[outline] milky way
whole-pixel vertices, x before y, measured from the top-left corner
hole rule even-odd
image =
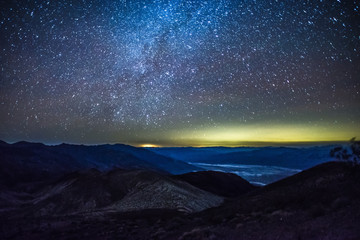
[[[230,129],[240,136],[245,129],[251,132],[256,129],[286,126],[286,129],[312,129],[320,127],[326,132],[333,132],[328,137],[317,140],[342,140],[355,134],[360,134],[360,3],[356,1],[331,0],[315,1],[241,1],[219,0],[197,1],[184,0],[122,1],[2,1],[0,20],[0,138],[8,141],[27,140],[47,142],[73,142],[90,143],[111,142],[176,144],[180,138],[185,141],[198,135],[204,136],[215,129]],[[216,138],[216,132],[208,137]]]

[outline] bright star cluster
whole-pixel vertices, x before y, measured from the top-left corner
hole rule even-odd
[[[186,140],[191,145],[201,145],[209,132],[232,130],[233,141],[256,141],[251,133],[260,129],[277,129],[265,136],[274,135],[265,140],[278,139],[275,135],[284,126],[288,129],[323,129],[317,133],[328,132],[321,137],[311,136],[312,130],[302,140],[344,140],[360,133],[360,2],[339,0],[295,1],[261,0],[209,0],[205,1],[185,0],[59,0],[55,1],[25,0],[21,1],[1,1],[0,9],[0,139],[9,141],[26,140],[48,142],[69,142],[88,143],[121,142],[135,144],[186,145]],[[216,145],[216,134],[211,134],[212,143]]]

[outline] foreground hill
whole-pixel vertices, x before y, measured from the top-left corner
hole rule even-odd
[[[77,239],[85,238],[94,239],[261,239],[360,239],[360,189],[358,185],[360,181],[360,168],[341,162],[330,162],[315,167],[270,185],[251,191],[236,198],[228,199],[219,207],[191,214],[164,208],[127,212],[118,211],[102,212],[95,214],[79,214],[64,216],[49,215],[40,217],[32,216],[25,216],[20,218],[3,214],[0,220],[4,223],[1,232],[4,239]],[[102,173],[91,171],[84,175],[96,175],[97,184],[109,186],[111,175],[122,176],[121,169],[114,172]],[[140,171],[130,172],[132,179],[145,179],[149,177],[153,180],[153,175]],[[96,195],[108,196],[102,192],[89,189],[90,195],[85,198],[92,198]],[[203,181],[207,179],[206,174],[212,179],[212,173],[200,174],[199,180]],[[180,183],[166,177],[166,181],[179,186],[183,186],[184,182]],[[127,202],[142,201],[141,194]],[[63,183],[65,179],[73,179],[74,176],[69,175],[57,183]],[[115,191],[120,194],[114,198],[121,198],[126,191]],[[98,189],[87,182],[91,177],[84,178],[87,185],[92,186],[91,189]],[[61,199],[61,193],[67,195],[66,191],[61,190],[56,197]],[[83,178],[83,173],[76,173],[76,179]],[[112,192],[104,187],[100,187],[101,191]],[[75,187],[74,192],[85,191]],[[137,192],[147,188],[139,186]],[[97,176],[101,176],[107,181],[99,180]],[[156,196],[160,192],[150,190]],[[133,177],[140,173],[140,177]],[[193,189],[188,186],[184,189]],[[54,189],[55,184],[49,189]]]
[[[224,201],[221,197],[199,189],[185,182],[173,179],[168,176],[144,170],[134,170],[132,171],[117,169],[104,173],[94,169],[86,171],[72,173],[49,185],[43,189],[33,194],[34,198],[25,205],[24,211],[36,216],[55,215],[94,214],[112,212],[137,211],[147,209],[171,209],[184,212],[195,212],[219,205]]]
[[[181,230],[178,234],[186,239],[201,239],[205,236],[214,236],[218,239],[342,239],[360,239],[360,192],[360,168],[341,162],[328,162],[267,186],[236,199],[228,202],[219,208],[206,210],[198,215],[201,220],[196,227]]]

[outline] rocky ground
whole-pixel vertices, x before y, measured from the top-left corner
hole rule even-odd
[[[160,198],[159,202],[175,199],[185,192],[183,200],[176,203],[176,207],[167,207],[167,205],[158,205],[154,210],[144,207],[127,210],[114,204],[112,208],[106,207],[93,208],[87,211],[63,212],[48,212],[39,216],[39,204],[51,196],[31,205],[21,204],[13,208],[2,208],[0,239],[161,239],[360,239],[360,233],[360,180],[360,168],[338,162],[330,162],[315,167],[265,187],[248,189],[234,197],[223,196],[235,191],[233,187],[228,187],[229,193],[222,185],[234,176],[224,176],[221,184],[218,173],[202,173],[192,176],[181,176],[173,177],[134,171],[131,176],[134,191],[126,202],[138,206],[140,202],[148,202],[151,194],[168,196]],[[78,173],[62,178],[53,185],[42,188],[48,190],[69,179],[76,179],[70,186],[80,179],[84,179],[80,185],[90,190],[85,192],[98,195],[106,203],[106,191],[111,193],[111,189],[98,192],[94,190],[94,186],[99,190],[110,182],[113,174],[119,178],[122,174],[112,172],[104,173],[93,171],[83,173]],[[52,202],[53,209],[62,208],[67,195],[62,197],[56,196],[57,201]],[[75,184],[71,194],[79,193],[83,200],[86,194]],[[197,201],[215,203],[205,206],[191,208],[197,205]],[[214,178],[218,184],[212,189],[203,190],[214,184]],[[21,196],[24,202],[29,201],[30,196]],[[197,179],[196,186],[190,185],[192,179]],[[61,194],[66,187],[56,187]],[[123,195],[119,194],[118,198],[123,199],[130,191]],[[88,185],[92,182],[93,174],[96,184]],[[137,179],[141,179],[140,183],[149,182],[142,186]],[[143,189],[146,193],[138,195]],[[247,184],[238,187],[247,188]],[[220,206],[220,198],[224,200]],[[109,198],[116,202],[116,198]]]

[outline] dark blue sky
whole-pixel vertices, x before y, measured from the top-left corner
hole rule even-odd
[[[245,141],[309,141],[344,140],[360,134],[360,39],[359,2],[337,0],[329,1],[192,1],[188,0],[164,1],[1,1],[0,30],[0,138],[9,141],[26,140],[48,142],[69,142],[88,143],[121,142],[133,144],[150,143],[164,145],[237,145]]]

